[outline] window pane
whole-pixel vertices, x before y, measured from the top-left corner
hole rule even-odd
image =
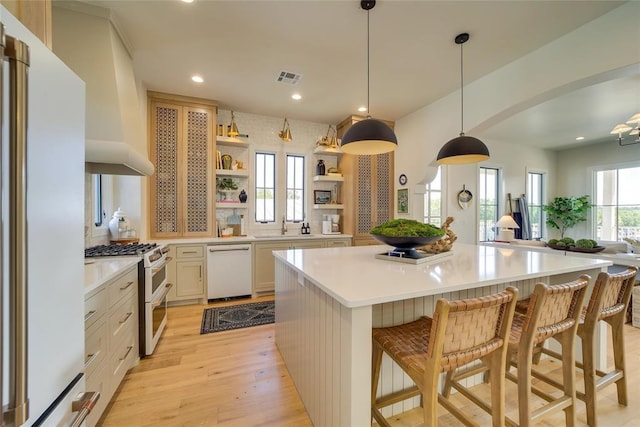
[[[287,155],[287,159],[286,180],[287,184],[286,195],[286,220],[289,221],[299,222],[304,220],[304,156],[291,155]]]
[[[595,172],[596,193],[594,198],[595,202],[595,233],[597,239],[617,241],[627,237],[636,239],[640,234],[640,193],[637,189],[637,182],[635,178],[640,171],[640,167],[604,170]]]
[[[103,225],[103,199],[102,174],[94,174],[93,177],[93,187],[94,209],[94,224],[97,228]]]
[[[255,220],[258,222],[274,222],[275,220],[275,155],[267,153],[256,153],[256,171],[255,202]]]
[[[640,205],[640,191],[638,191],[638,182],[637,178],[640,174],[640,166],[635,168],[620,169],[618,172],[619,202],[620,205]]]
[[[424,197],[424,215],[423,222],[437,226],[441,226],[443,222],[442,217],[443,215],[441,199],[442,189],[442,181],[440,172],[441,168],[438,168],[438,172],[432,182],[426,185],[426,189]]]
[[[479,241],[484,241],[495,240],[495,233],[494,226],[498,219],[498,199],[499,177],[499,170],[492,168],[480,168],[479,187],[479,225],[478,227],[479,233],[478,237]]]

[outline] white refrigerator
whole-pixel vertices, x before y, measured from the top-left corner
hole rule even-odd
[[[83,396],[86,384],[83,376],[84,354],[84,267],[83,260],[84,238],[84,83],[42,43],[4,8],[0,6],[0,21],[3,25],[5,37],[2,71],[2,97],[1,206],[2,218],[0,251],[2,263],[1,320],[2,340],[1,399],[3,411],[0,425],[54,426],[70,425],[80,412],[87,412],[90,405],[85,400],[80,411],[72,412],[71,401]],[[21,46],[20,41],[28,45],[28,49]]]

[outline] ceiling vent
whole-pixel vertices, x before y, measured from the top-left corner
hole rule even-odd
[[[277,81],[283,83],[293,85],[297,85],[301,79],[303,75],[292,72],[286,71],[281,71],[277,77]]]

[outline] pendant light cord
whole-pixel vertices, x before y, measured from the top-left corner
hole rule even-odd
[[[461,50],[460,53],[461,57],[460,61],[461,67],[460,71],[461,87],[461,129],[460,136],[464,136],[464,106],[463,108],[464,103],[463,98],[464,100],[464,85],[463,68],[464,70],[463,63],[463,47],[464,43],[461,43],[460,46]]]
[[[367,10],[367,116],[370,117],[370,25],[369,20],[370,14],[370,10]]]

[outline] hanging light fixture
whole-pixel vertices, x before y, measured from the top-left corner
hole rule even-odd
[[[635,113],[630,119],[626,121],[626,124],[619,124],[614,127],[610,132],[610,134],[618,135],[617,139],[620,146],[624,146],[629,145],[640,143],[640,113]],[[630,131],[628,135],[633,136],[639,136],[635,139],[630,142],[623,142],[624,138],[622,134],[628,131]],[[635,125],[635,127],[631,126]]]
[[[489,159],[489,150],[483,142],[476,138],[464,134],[464,125],[463,120],[464,116],[463,97],[464,80],[463,77],[463,44],[469,40],[469,33],[463,33],[455,36],[455,43],[460,45],[461,61],[461,131],[459,136],[447,142],[440,150],[437,157],[438,164],[451,164],[458,165],[462,164],[477,163]]]
[[[351,126],[344,135],[341,142],[341,149],[344,153],[360,155],[373,155],[380,154],[392,151],[397,148],[397,139],[392,129],[384,123],[378,120],[372,119],[369,113],[369,92],[370,94],[369,63],[370,50],[369,47],[369,12],[376,4],[376,0],[361,0],[361,8],[367,11],[367,113],[367,117]]]
[[[283,141],[288,142],[292,140],[292,137],[288,120],[285,117],[284,121],[282,131],[279,132],[279,136]]]
[[[228,136],[233,137],[235,137],[239,135],[239,133],[235,120],[234,112],[232,110],[231,113],[231,122],[229,127]]]

